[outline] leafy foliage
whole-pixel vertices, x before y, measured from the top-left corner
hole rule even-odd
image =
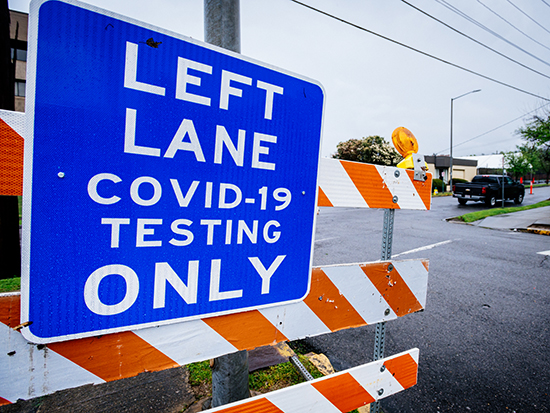
[[[525,175],[531,170],[529,158],[522,152],[507,152],[503,153],[505,165],[508,173],[512,174],[512,175],[516,180]]]
[[[519,129],[518,132],[528,142],[537,146],[543,146],[550,147],[550,116],[546,116],[546,118],[539,116],[534,116],[532,120],[524,127]]]
[[[432,181],[432,192],[435,188],[436,189],[441,192],[444,192],[446,186],[441,179],[435,178],[433,178]]]
[[[4,279],[0,280],[0,293],[4,292],[8,292],[19,291],[20,289],[21,277],[16,277],[18,278],[14,278]]]
[[[337,151],[332,158],[382,165],[395,166],[404,158],[383,138],[379,136],[370,136],[362,139],[351,139],[337,144]]]
[[[548,182],[550,177],[550,115],[544,116],[534,116],[531,121],[527,123],[525,127],[520,128],[516,131],[526,141],[525,145],[518,147],[524,155],[529,161],[529,163],[535,171],[543,171],[546,175],[546,182]]]

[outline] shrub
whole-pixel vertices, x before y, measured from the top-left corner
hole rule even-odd
[[[432,181],[432,193],[434,189],[436,189],[441,192],[444,188],[443,180],[435,178]]]
[[[385,139],[379,136],[368,136],[370,137],[359,139],[352,139],[338,143],[336,153],[331,156],[334,158],[380,165],[397,165],[403,158]]]

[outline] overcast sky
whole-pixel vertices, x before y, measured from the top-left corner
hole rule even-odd
[[[409,3],[507,57],[503,57],[468,39],[399,0],[302,0],[307,4],[376,33],[525,92],[519,91],[436,60],[321,14],[289,0],[241,0],[241,53],[247,56],[319,81],[326,91],[322,154],[328,156],[335,152],[338,142],[377,134],[391,142],[391,132],[400,125],[410,129],[418,139],[421,154],[449,154],[451,99],[477,89],[482,90],[454,101],[453,141],[455,157],[514,150],[522,141],[515,131],[537,112],[529,113],[549,102],[531,94],[550,99],[550,0],[410,0]],[[89,0],[87,3],[199,40],[204,40],[203,0]],[[28,12],[29,0],[9,0],[10,9]],[[519,61],[525,68],[507,59]]]

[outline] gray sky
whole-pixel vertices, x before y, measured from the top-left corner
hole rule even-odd
[[[514,132],[533,114],[522,116],[544,105],[547,101],[493,82],[423,55],[340,22],[288,0],[241,0],[241,53],[247,56],[311,78],[323,84],[326,94],[322,154],[328,156],[335,152],[337,142],[379,134],[390,142],[392,130],[400,126],[408,127],[418,139],[421,154],[448,154],[450,133],[450,100],[476,89],[482,91],[455,100],[453,128],[454,156],[478,155],[512,150],[523,141]],[[550,98],[550,0],[409,0],[411,4],[486,45],[532,69],[522,67],[471,41],[398,0],[302,0],[308,4],[372,31],[488,77],[545,98]],[[203,41],[203,0],[90,0],[86,3]],[[498,38],[445,7],[442,3],[451,5],[505,39]],[[28,12],[29,0],[9,0],[10,9]],[[496,128],[493,132],[477,137]]]

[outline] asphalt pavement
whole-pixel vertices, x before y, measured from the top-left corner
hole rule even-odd
[[[430,261],[427,305],[425,311],[386,323],[386,356],[416,347],[420,349],[418,384],[414,387],[382,401],[384,413],[503,412],[529,413],[550,411],[549,304],[550,237],[526,231],[535,224],[542,224],[550,218],[550,208],[537,208],[523,213],[505,214],[491,220],[469,224],[450,223],[449,218],[488,208],[482,203],[458,204],[457,200],[450,197],[437,197],[432,200],[432,209],[426,212],[399,210],[395,215],[392,257],[399,259],[426,259]],[[382,211],[339,210],[334,208],[322,210],[318,221],[315,253],[316,265],[377,260],[380,256]],[[309,338],[304,341],[316,351],[326,354],[336,369],[341,370],[371,361],[374,343],[374,325]],[[531,205],[550,198],[550,187],[542,187],[525,196],[524,205]],[[506,207],[514,206],[514,202],[507,202]]]
[[[548,264],[543,258],[533,266],[523,269],[521,276],[530,288],[517,288],[514,275],[503,277],[504,270],[495,264],[482,268],[482,278],[472,273],[472,268],[483,266],[483,261],[474,254],[483,248],[482,258],[502,259],[501,242],[509,239],[516,243],[518,250],[526,249],[528,237],[537,237],[539,246],[537,251],[550,250],[550,238],[540,235],[518,234],[535,226],[550,226],[550,206],[487,218],[469,225],[457,225],[458,237],[465,240],[476,227],[494,229],[497,237],[481,233],[486,241],[478,243],[468,239],[470,260],[466,261],[456,249],[461,243],[435,243],[453,252],[446,260],[430,259],[430,300],[427,312],[393,322],[387,336],[387,355],[415,346],[421,347],[420,381],[416,388],[387,399],[382,406],[387,413],[407,412],[480,411],[486,412],[509,411],[524,412],[547,411],[550,401],[548,348],[550,341],[548,330]],[[0,412],[77,411],[180,412],[194,400],[185,369],[179,368],[162,372],[142,374],[136,377],[96,386],[91,385],[59,392],[49,396],[0,407]],[[402,210],[396,226],[395,249],[401,255],[414,251],[412,241],[426,245],[452,236],[445,218],[483,208],[481,204],[458,205],[451,199],[434,199],[434,208],[427,213],[434,227],[428,239],[418,231],[427,225],[423,222],[407,218],[418,215]],[[307,339],[307,344],[328,355],[337,371],[370,361],[373,344],[373,325]],[[366,212],[354,210],[338,212],[332,209],[322,210],[320,223],[333,221],[350,227],[343,227],[347,239],[357,226],[355,215],[360,214],[362,223]],[[334,244],[332,248],[339,248],[344,238],[335,238],[332,223],[325,236],[322,225],[318,226],[316,243],[317,265],[326,259],[335,259],[323,246],[328,243]],[[373,219],[365,225],[370,229],[369,236],[378,244],[381,211],[366,211]],[[345,245],[346,253],[377,259],[379,247],[372,247],[366,242],[365,248],[358,251]],[[550,191],[541,188],[540,196],[526,197],[526,205],[549,198]],[[337,257],[347,262],[356,262],[357,258],[337,250]],[[519,257],[504,255],[504,266],[512,267]],[[460,275],[449,272],[458,266],[464,269]],[[468,291],[468,286],[475,284],[474,292]],[[405,236],[410,232],[415,234],[412,239]],[[461,325],[467,325],[467,330],[459,330]],[[510,343],[499,346],[503,339]],[[490,285],[498,285],[497,290],[491,289]],[[400,258],[413,258],[411,254]],[[405,238],[408,243],[400,245]]]

